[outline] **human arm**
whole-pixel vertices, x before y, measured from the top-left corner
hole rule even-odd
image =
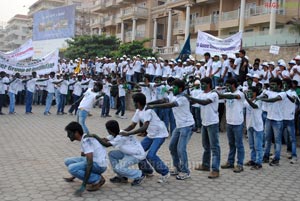
[[[106,139],[105,138],[101,138],[95,134],[89,134],[85,136],[90,137],[91,137],[96,139],[100,144],[106,147],[109,147],[113,145]]]
[[[193,103],[197,103],[203,105],[207,105],[213,102],[211,101],[213,100],[207,99],[199,99],[192,97],[188,95],[185,95],[189,101],[191,101]]]
[[[150,123],[149,121],[145,122],[144,122],[142,127],[139,128],[134,130],[131,129],[130,131],[126,131],[126,128],[125,130],[120,132],[120,135],[124,136],[128,136],[137,134],[141,133],[145,133],[145,132],[147,129]]]
[[[147,103],[148,107],[150,105],[159,104],[168,103],[168,99],[166,98],[161,99],[157,100]]]
[[[279,101],[283,100],[282,99],[282,97],[280,96],[274,97],[276,98],[271,98],[269,99],[268,97],[264,96],[258,99],[262,100],[261,101],[272,103]]]
[[[258,104],[257,106],[256,104],[252,102],[253,101],[248,98],[246,93],[244,91],[245,97],[245,98],[248,103],[252,108],[257,109],[258,108]]]

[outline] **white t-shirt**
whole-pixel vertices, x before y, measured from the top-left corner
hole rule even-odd
[[[84,96],[80,103],[79,107],[77,107],[85,110],[89,112],[92,108],[93,107],[93,103],[95,102],[97,95],[99,95],[99,93],[96,93],[91,90],[93,89],[88,89],[84,94]]]
[[[213,60],[211,58],[207,61],[206,66],[207,67],[205,76],[208,77],[209,77],[210,72],[211,74],[211,69]]]
[[[97,163],[100,167],[105,167],[107,166],[106,151],[104,147],[94,138],[90,137],[83,137],[87,134],[85,134],[82,136],[81,143],[81,150],[84,154],[93,153],[93,162]]]
[[[9,90],[8,91],[12,93],[17,94],[20,87],[21,84],[22,86],[22,80],[18,78],[17,78],[12,82],[11,82],[9,86]]]
[[[286,93],[284,92],[278,92],[270,91],[266,91],[265,93],[268,97],[268,99],[271,99],[279,96],[283,99],[282,100],[274,102],[275,103],[270,103],[268,104],[267,119],[272,120],[278,121],[282,121],[283,119],[283,106],[284,100],[286,97]]]
[[[240,125],[243,123],[244,119],[243,110],[245,98],[243,93],[241,91],[237,90],[235,92],[231,93],[226,93],[229,94],[238,95],[242,98],[238,99],[226,99],[226,120],[227,124],[234,125]]]
[[[128,63],[127,65],[126,63],[126,70],[125,70],[127,75],[134,75],[134,71],[132,63]]]
[[[148,71],[148,74],[151,75],[155,75],[155,68],[153,63],[149,63],[147,67]]]
[[[187,98],[180,94],[181,95],[174,96],[170,101],[170,102],[174,102],[178,105],[177,106],[172,108],[176,124],[176,128],[181,128],[191,126],[195,124],[194,119],[191,112],[190,111],[190,103]]]
[[[69,81],[65,80],[61,83],[60,89],[60,93],[66,95],[67,95],[68,91],[68,89]]]
[[[221,75],[222,76],[226,69],[227,68],[228,69],[226,74],[224,75],[227,76],[228,76],[228,72],[231,72],[230,63],[229,59],[225,59],[227,60],[224,60],[222,64]]]
[[[213,73],[215,77],[220,77],[221,73],[221,70],[222,66],[221,61],[213,61],[212,66],[212,75]],[[218,71],[219,69],[219,72],[215,74],[214,73]]]
[[[166,65],[168,66],[164,66],[163,69],[163,77],[166,78],[170,76],[172,72],[171,73],[171,69],[170,66]]]
[[[162,68],[163,64],[161,63],[157,63],[156,66],[155,75],[158,76],[162,76],[163,72],[162,73]]]
[[[110,91],[112,84],[107,82],[103,85],[103,90],[102,88],[103,93],[104,93],[108,96],[110,96]]]
[[[165,138],[169,135],[166,127],[163,121],[160,120],[160,119],[154,111],[154,110],[151,109],[145,110],[145,108],[141,111],[137,109],[132,119],[132,122],[137,123],[138,123],[141,121],[142,123],[147,122],[149,122],[149,125],[147,129],[147,136],[150,138]]]
[[[119,97],[125,96],[126,94],[126,90],[125,92],[124,85],[123,84],[119,84],[118,87],[118,93]]]
[[[200,95],[196,98],[199,99],[206,100],[208,99],[212,101],[212,103],[205,105],[200,105],[201,109],[201,114],[202,124],[203,126],[207,126],[219,123],[219,116],[218,112],[219,100],[218,94],[214,92],[210,92],[206,93],[202,92],[204,93],[198,94]]]
[[[194,88],[196,89],[193,89],[190,93],[191,97],[196,98],[202,93],[204,92],[199,88],[199,89]],[[196,103],[191,106],[195,107],[200,107],[200,104]]]
[[[81,96],[82,92],[82,86],[80,81],[77,81],[74,85],[74,87],[73,94],[77,96]]]
[[[263,131],[264,127],[262,117],[262,108],[261,110],[262,105],[262,101],[258,100],[254,100],[256,101],[252,102],[258,106],[258,108],[252,108],[247,101],[245,101],[246,113],[246,125],[247,129],[251,128],[251,127],[256,131]]]
[[[240,58],[236,58],[234,62],[234,66],[235,64],[236,66],[235,70],[234,68],[233,71],[235,75],[239,75],[239,70],[241,65],[242,59]]]
[[[141,61],[137,60],[134,62],[133,70],[134,68],[134,72],[136,72],[140,73],[141,71],[142,64]]]
[[[140,141],[137,140],[135,136],[131,135],[132,136],[124,136],[118,135],[115,137],[114,137],[111,135],[110,135],[106,138],[110,140],[109,141],[113,146],[114,147],[118,149],[123,153],[127,155],[130,155],[140,160],[142,160],[146,158],[146,153],[143,148],[140,142]]]
[[[146,103],[150,102],[152,97],[151,93],[152,89],[151,90],[151,85],[148,87],[143,87],[145,86],[141,87],[141,91],[146,97]]]
[[[296,104],[290,101],[288,97],[286,97],[283,101],[283,120],[294,120],[295,118],[295,114]],[[290,90],[286,91],[286,94],[291,97],[295,97],[298,98],[297,93],[293,90]]]
[[[29,80],[28,79],[26,86],[28,91],[32,92],[33,94],[35,91],[36,85],[35,87],[36,83],[36,80],[37,82],[38,78],[33,78]]]
[[[293,66],[290,72],[290,75],[293,76],[293,80],[299,81],[298,82],[298,86],[300,86],[300,75],[298,73],[294,73],[294,69],[297,69],[298,72],[300,72],[300,66],[294,65],[296,66]]]

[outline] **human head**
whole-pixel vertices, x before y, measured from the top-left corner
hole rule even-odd
[[[205,77],[201,79],[201,89],[204,91],[210,90],[212,85],[212,79],[209,77]]]
[[[204,55],[205,60],[208,61],[209,60],[211,56],[209,52],[206,52]]]
[[[284,91],[288,91],[287,90],[292,88],[292,80],[289,78],[284,78],[282,81],[282,83]]]
[[[273,91],[280,91],[282,86],[282,81],[278,78],[272,78],[274,79],[270,79],[270,90]]]
[[[244,57],[246,55],[246,51],[243,49],[242,48],[239,52],[239,56],[242,57]]]
[[[81,125],[77,122],[73,121],[74,122],[70,122],[65,128],[66,133],[67,131],[67,137],[72,141],[76,140],[79,141],[80,141],[81,138],[83,134],[83,130]]]
[[[95,82],[94,84],[93,91],[96,92],[100,92],[101,91],[103,87],[102,83],[98,82]]]
[[[256,98],[259,93],[259,91],[258,87],[254,86],[250,86],[248,89],[247,93],[247,97],[251,99],[254,98]]]
[[[149,74],[145,74],[144,77],[144,82],[148,82],[146,83],[150,82],[151,78]]]
[[[111,120],[107,121],[105,125],[107,130],[109,134],[115,136],[119,134],[120,130],[118,122],[115,120]]]
[[[185,83],[184,81],[179,79],[175,79],[173,83],[173,93],[175,96],[179,94],[184,91],[185,87]]]
[[[35,78],[36,78],[37,74],[36,72],[32,72],[32,77]]]
[[[132,96],[134,104],[136,108],[136,109],[140,109],[141,110],[145,107],[146,103],[146,96],[142,93],[137,93]]]
[[[170,77],[167,79],[167,84],[170,86],[172,86],[175,79],[176,78]]]
[[[236,89],[238,85],[237,80],[234,79],[234,78],[231,78],[227,79],[225,84],[227,88],[227,91],[232,92],[234,92]]]

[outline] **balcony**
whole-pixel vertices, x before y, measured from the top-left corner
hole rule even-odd
[[[136,33],[135,39],[137,40],[141,40],[145,38],[146,31],[145,33],[145,31],[137,30]]]
[[[270,19],[271,9],[266,7],[263,5],[264,6],[259,6],[253,7],[245,11],[245,17],[246,19],[245,24],[247,25],[251,25],[265,23],[269,23],[270,21]],[[282,9],[276,10],[276,22],[284,24],[286,23],[285,10],[283,7]]]
[[[117,0],[108,0],[108,2],[107,0],[105,4],[106,8],[112,9],[110,8],[117,8],[121,6],[115,1]]]
[[[115,26],[116,25],[115,20],[115,16],[113,15],[111,16],[107,16],[103,18],[104,22],[104,26],[106,27],[111,26]]]
[[[221,13],[221,23],[219,23],[219,28],[223,29],[226,28],[236,27],[239,26],[239,10],[233,10],[235,11],[225,12]]]
[[[181,35],[185,34],[185,21],[178,21],[174,23],[173,34],[174,35]],[[191,22],[190,24],[189,31],[190,33],[194,33],[194,22]]]
[[[180,10],[184,10],[186,9],[186,5],[187,5],[191,2],[188,0],[169,0],[166,5],[167,5],[167,8],[175,9]]]
[[[105,0],[96,0],[94,6],[91,10],[93,12],[97,13],[101,13],[106,10],[106,5],[104,1]]]
[[[99,28],[103,27],[104,24],[103,19],[104,18],[98,18],[98,19],[91,22],[91,28]]]
[[[218,25],[217,27],[219,16],[217,15],[210,15],[208,16],[207,16],[196,18],[195,23],[195,31],[199,30],[202,31],[216,31],[218,29]]]
[[[148,9],[143,7],[138,7],[134,6],[136,7],[132,7],[124,9],[121,12],[121,19],[123,19],[123,20],[135,18],[140,19],[148,19]]]
[[[116,4],[121,5],[132,4],[135,2],[132,0],[116,0]]]
[[[121,17],[121,13],[118,13],[117,15],[116,13],[115,22],[117,24],[122,22]]]
[[[243,35],[243,47],[253,47],[262,46],[279,45],[298,44],[300,43],[300,39],[298,34],[296,33],[292,33],[287,29],[276,29],[274,34],[273,35],[269,35],[268,31],[252,32],[245,32]]]

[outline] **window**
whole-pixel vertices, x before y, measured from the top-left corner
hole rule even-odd
[[[164,38],[164,26],[166,25],[162,24],[159,24],[158,22],[157,29],[157,39],[159,39],[163,40]]]

